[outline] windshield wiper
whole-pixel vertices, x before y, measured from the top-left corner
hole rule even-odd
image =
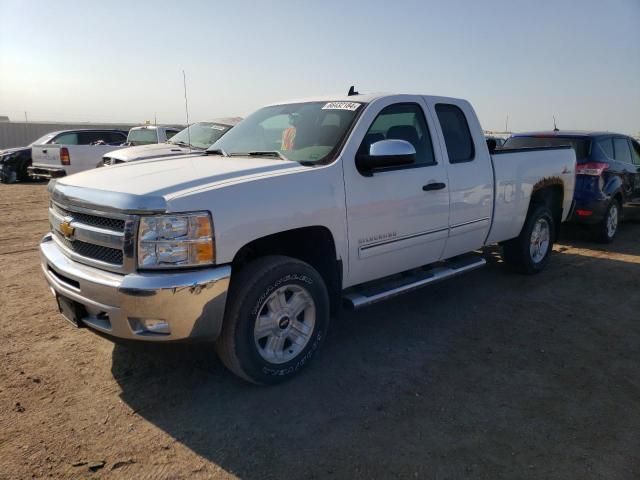
[[[205,152],[206,155],[219,155],[225,157],[229,157],[229,154],[225,152],[222,148],[219,148],[215,149],[207,149]]]
[[[270,151],[252,151],[244,153],[234,153],[230,155],[235,156],[249,156],[270,157],[275,157],[284,160],[288,161],[289,159],[280,152],[281,151],[274,150]]]

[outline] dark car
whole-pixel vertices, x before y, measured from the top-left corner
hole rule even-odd
[[[586,224],[592,228],[597,240],[607,243],[614,239],[624,209],[633,204],[640,205],[640,144],[629,136],[607,132],[589,132],[552,131],[515,134],[506,141],[503,149],[544,147],[566,145],[571,145],[576,153],[577,163],[576,172],[575,205],[571,219],[572,222]]]
[[[29,179],[28,167],[32,165],[32,151],[31,146],[38,145],[57,144],[59,139],[64,139],[65,143],[69,141],[69,134],[77,133],[76,138],[76,144],[81,145],[96,144],[100,143],[112,145],[119,145],[125,142],[127,138],[127,132],[122,130],[110,129],[80,129],[78,130],[69,130],[53,132],[47,134],[37,139],[28,146],[0,150],[0,182],[5,183],[14,183],[18,181],[25,181]]]

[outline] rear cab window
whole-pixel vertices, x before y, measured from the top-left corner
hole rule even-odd
[[[144,127],[130,130],[127,140],[127,144],[128,143],[133,146],[145,145],[150,144],[154,144],[158,143],[157,129],[153,128],[148,128]]]
[[[52,143],[60,145],[78,145],[78,134],[74,132],[69,133],[65,133],[61,134],[54,139]]]
[[[467,120],[462,110],[457,105],[440,103],[435,106],[436,113],[442,130],[449,159],[449,163],[453,164],[472,161],[475,156],[475,148]]]

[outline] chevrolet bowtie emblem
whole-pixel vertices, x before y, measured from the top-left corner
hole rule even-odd
[[[67,217],[59,226],[60,231],[66,239],[72,239],[75,231],[75,228],[71,226],[71,223],[72,219]]]

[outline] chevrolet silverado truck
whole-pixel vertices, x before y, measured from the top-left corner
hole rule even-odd
[[[240,121],[239,117],[217,119],[205,122],[197,122],[182,130],[163,143],[139,145],[110,152],[105,155],[96,167],[101,167],[145,159],[194,154],[201,154]]]
[[[142,161],[89,171],[49,182],[51,231],[40,243],[42,269],[63,316],[76,326],[86,327],[109,338],[152,342],[211,340],[221,360],[232,372],[251,382],[270,385],[294,376],[309,363],[326,336],[329,320],[343,308],[359,308],[478,268],[486,263],[478,249],[496,242],[502,246],[504,261],[523,273],[538,273],[548,264],[559,225],[570,214],[575,180],[575,152],[569,147],[523,149],[489,153],[479,121],[468,101],[434,96],[387,94],[383,95],[351,95],[274,104],[256,111],[216,142],[204,155]]]
[[[127,137],[127,133],[120,130],[109,130],[79,129],[50,133],[51,138],[43,137],[31,145],[32,164],[27,170],[31,176],[35,178],[48,179],[61,177],[94,168],[104,153],[114,150],[118,146],[123,145]]]
[[[171,126],[141,125],[130,129],[127,136],[126,145],[130,147],[164,143],[182,130],[182,127]]]

